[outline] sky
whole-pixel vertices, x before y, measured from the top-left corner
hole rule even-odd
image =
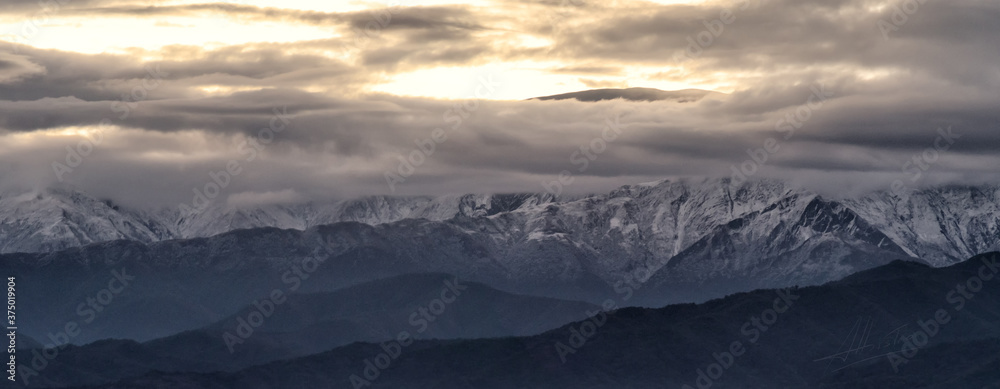
[[[765,177],[800,181],[830,193],[905,189],[948,183],[998,182],[1000,132],[1000,3],[995,1],[755,0],[586,1],[582,0],[371,1],[245,0],[206,2],[195,0],[5,0],[0,6],[0,189],[42,189],[61,185],[130,204],[163,205],[190,203],[197,192],[219,192],[210,199],[235,205],[331,199],[371,195],[425,195],[514,192],[592,193],[673,176]],[[698,100],[628,101],[527,100],[536,97],[596,88],[700,89]]]

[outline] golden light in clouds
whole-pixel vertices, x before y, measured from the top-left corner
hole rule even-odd
[[[491,6],[494,2],[486,0],[460,1],[450,0],[326,0],[283,0],[279,1],[269,0],[221,0],[217,1],[197,0],[180,0],[168,2],[168,4],[195,4],[216,3],[248,5],[267,8],[280,8],[334,13],[339,12],[348,12],[374,10],[400,5],[412,7],[452,5]]]
[[[263,87],[257,86],[239,86],[217,85],[206,85],[198,88],[206,94],[209,95],[230,95],[237,92],[256,91],[264,89]]]
[[[448,99],[466,99],[475,97],[475,90],[481,84],[480,77],[490,77],[501,84],[487,99],[518,100],[590,89],[601,86],[588,85],[583,80],[598,81],[606,81],[618,87],[650,87],[668,90],[696,88],[703,89],[713,89],[723,85],[714,83],[694,84],[664,80],[656,80],[649,78],[652,73],[663,68],[630,68],[625,73],[633,76],[596,77],[592,76],[584,77],[566,74],[555,74],[549,71],[563,65],[559,63],[541,63],[526,61],[501,63],[477,67],[457,67],[425,69],[393,76],[386,82],[372,88],[373,91],[411,96],[418,96]]]
[[[226,18],[156,17],[150,20],[114,17],[110,18],[63,18],[53,19],[41,25],[39,32],[30,39],[29,44],[34,47],[93,54],[102,53],[121,53],[130,48],[138,48],[146,50],[156,50],[168,45],[191,45],[200,46],[223,45],[236,45],[257,42],[292,42],[332,37],[331,32],[316,26],[269,22],[243,23]],[[16,30],[20,25],[0,25],[0,30]]]
[[[666,5],[689,4],[706,4],[722,2],[724,0],[645,0],[651,3],[655,3],[661,5]]]
[[[891,20],[896,9],[887,1],[750,1],[751,7],[739,9],[744,0],[481,0],[415,0],[391,9],[391,1],[223,0],[68,0],[60,10],[39,20],[37,0],[0,0],[0,65],[0,185],[11,166],[31,166],[31,175],[55,180],[51,162],[66,160],[67,148],[89,138],[103,118],[115,125],[74,178],[84,184],[103,174],[106,182],[124,181],[122,173],[177,188],[176,195],[164,190],[142,193],[188,202],[190,188],[240,154],[239,145],[277,117],[295,116],[291,129],[279,134],[244,180],[254,193],[279,193],[290,184],[314,191],[364,195],[389,193],[383,172],[398,169],[398,156],[406,155],[435,128],[455,121],[442,117],[462,99],[477,98],[505,100],[482,104],[475,119],[462,124],[406,184],[405,194],[522,190],[538,191],[539,181],[574,167],[569,154],[605,124],[605,108],[620,108],[633,127],[599,162],[601,168],[578,174],[579,190],[639,182],[624,175],[641,174],[657,180],[664,174],[726,174],[775,133],[776,123],[809,107],[809,126],[797,134],[771,166],[792,171],[886,171],[899,177],[901,168],[892,161],[865,161],[852,152],[831,152],[831,162],[819,159],[831,146],[852,145],[865,150],[890,150],[890,155],[918,153],[932,144],[935,129],[956,125],[970,154],[996,151],[996,108],[1000,83],[994,39],[998,23],[954,22],[972,15],[995,15],[996,4],[972,0],[924,3],[904,24],[880,32],[880,20]],[[612,102],[523,102],[528,98],[602,88],[702,89],[725,93],[692,104]],[[821,110],[813,108],[808,99],[820,85],[832,94]],[[480,94],[484,80],[496,83],[493,93]],[[20,37],[27,22],[38,32]],[[376,24],[375,37],[359,36]],[[729,8],[732,23],[721,21]],[[20,52],[6,50],[17,41]]]
[[[262,43],[289,43],[339,38],[351,39],[358,32],[345,25],[327,25],[306,23],[290,18],[253,18],[217,9],[179,12],[142,13],[126,16],[120,13],[104,13],[92,8],[78,13],[70,11],[55,11],[35,20],[37,31],[29,37],[23,36],[24,18],[10,17],[0,20],[0,31],[6,31],[2,38],[40,48],[92,54],[111,53],[136,56],[138,62],[163,60],[182,61],[191,58],[177,58],[181,51],[167,47],[187,46],[204,48],[202,52],[221,47]],[[651,77],[664,69],[634,68],[621,75],[579,75],[550,72],[554,69],[569,67],[571,63],[508,60],[485,65],[456,66],[452,64],[429,64],[385,74],[380,81],[364,87],[362,91],[452,99],[471,97],[479,76],[491,74],[504,80],[504,86],[488,98],[497,99],[520,99],[589,89],[596,85],[651,87],[672,89],[719,87],[712,83],[693,83]],[[442,0],[420,0],[401,2],[393,0],[366,1],[272,0],[230,0],[213,3],[330,13],[369,12],[373,14],[391,7],[421,7],[463,5],[486,15],[494,15],[495,28],[473,32],[511,50],[543,49],[556,44],[552,38],[518,28],[497,12],[509,3],[485,0],[464,1]],[[377,41],[353,53],[325,48],[289,47],[289,51],[303,52],[362,66],[361,58],[373,50],[390,49],[400,42],[379,36]],[[164,7],[194,5],[210,3],[198,0],[176,0],[156,2],[128,2],[131,7]],[[199,87],[201,92],[213,95],[224,95],[249,89],[245,87],[207,85]],[[617,2],[635,5],[654,3],[661,5],[706,3],[701,0],[654,0]],[[551,9],[534,4],[522,6],[536,13]],[[312,86],[302,90],[322,93],[332,88]],[[573,7],[576,0],[567,0],[563,7]]]
[[[68,127],[57,128],[33,132],[16,133],[8,134],[9,140],[28,140],[40,138],[69,138],[82,137],[93,138],[98,134],[99,130],[97,126],[72,126]]]
[[[536,69],[521,67],[527,64],[504,63],[478,67],[455,67],[423,69],[394,76],[387,82],[372,88],[373,91],[412,96],[420,96],[451,99],[465,99],[477,97],[475,93],[476,89],[481,83],[481,78],[491,79],[501,84],[485,98],[492,99],[515,100],[546,95],[555,90],[564,90],[581,85],[573,76],[547,74]]]

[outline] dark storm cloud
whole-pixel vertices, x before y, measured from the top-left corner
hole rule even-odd
[[[126,0],[55,0],[55,4],[43,1],[33,0],[5,0],[0,5],[0,12],[9,13],[7,12],[16,13],[51,12],[60,9],[64,9],[72,7],[111,6],[130,2]],[[158,0],[162,2],[168,0]]]
[[[74,15],[160,16],[222,13],[248,20],[279,20],[342,28],[343,37],[290,43],[256,43],[212,49],[175,45],[152,52],[165,60],[142,62],[149,52],[91,55],[25,47],[17,54],[0,54],[0,129],[9,141],[0,146],[0,174],[9,181],[44,182],[54,179],[50,163],[65,159],[66,149],[82,137],[25,135],[76,126],[93,126],[106,117],[125,129],[111,133],[70,177],[70,183],[92,191],[176,204],[230,160],[246,158],[239,146],[268,126],[277,108],[295,118],[227,190],[245,198],[304,198],[389,193],[384,174],[399,172],[400,159],[410,156],[440,127],[448,135],[396,189],[398,194],[541,190],[541,182],[555,179],[563,170],[575,175],[574,192],[586,192],[673,175],[724,175],[752,158],[770,140],[779,146],[759,167],[761,176],[790,177],[838,188],[845,179],[857,186],[884,188],[903,173],[905,163],[940,143],[940,129],[951,128],[956,137],[927,170],[927,180],[996,180],[1000,145],[1000,45],[1000,4],[978,1],[925,2],[886,38],[879,26],[901,2],[862,0],[807,1],[777,0],[720,2],[696,6],[633,2],[570,5],[555,1],[504,1],[513,11],[465,6],[403,7],[360,46],[356,34],[374,20],[370,12],[332,13],[221,4],[142,6],[127,3],[79,2]],[[632,77],[630,67],[663,68],[653,78],[681,82],[704,80],[734,84],[735,93],[695,102],[453,101],[371,94],[366,88],[398,73],[440,66],[472,66],[507,60],[530,60],[557,64],[542,72],[578,78],[589,85],[608,86],[616,81],[599,77]],[[169,75],[123,120],[111,106],[144,78],[150,65]],[[734,19],[692,58],[678,57],[727,8]],[[522,47],[512,37],[523,33],[553,41],[548,47]],[[353,61],[321,54],[347,45],[358,49]],[[830,92],[821,105],[809,103],[816,89]],[[618,117],[621,133],[609,140],[607,126]],[[203,90],[205,85],[238,88],[218,95]],[[441,82],[467,84],[473,89],[479,81],[456,78]]]
[[[220,84],[259,85],[269,87],[280,87],[284,84],[299,86],[303,83],[337,79],[345,81],[352,78],[357,82],[363,82],[364,78],[357,69],[349,67],[338,61],[317,55],[288,54],[276,45],[230,47],[209,51],[188,47],[171,47],[164,50],[164,56],[170,60],[143,62],[127,55],[93,55],[26,48],[18,54],[0,54],[0,58],[7,58],[6,63],[18,64],[24,70],[18,79],[0,83],[0,95],[6,100],[36,100],[48,97],[72,97],[87,101],[114,101],[149,74],[151,68],[163,74],[167,81],[154,95],[160,97],[192,97],[187,88],[194,82],[202,84],[216,82]],[[308,80],[296,79],[304,75]]]
[[[595,183],[629,183],[620,180],[690,174],[727,175],[731,165],[750,159],[745,150],[761,148],[767,138],[781,136],[771,128],[778,114],[758,123],[740,124],[716,118],[716,108],[707,104],[600,102],[485,101],[454,131],[444,117],[455,103],[383,96],[359,100],[326,100],[314,98],[313,107],[301,108],[308,96],[249,93],[185,104],[166,103],[142,107],[156,113],[125,122],[130,126],[154,129],[196,128],[202,134],[241,134],[250,138],[267,125],[271,112],[265,103],[255,105],[249,101],[300,101],[291,128],[281,133],[259,161],[247,165],[247,174],[234,186],[233,193],[249,191],[279,191],[293,187],[308,196],[337,193],[345,196],[389,192],[383,174],[397,171],[400,157],[419,149],[414,140],[429,139],[434,128],[444,128],[449,135],[398,189],[398,193],[441,193],[479,191],[540,190],[539,182],[554,179],[563,169],[577,175],[580,190],[593,190]],[[155,140],[165,136],[140,132],[114,135],[87,162],[73,182],[84,186],[112,184],[118,177],[139,177],[152,173],[158,178],[155,197],[175,200],[183,197],[210,172],[222,169],[228,159],[240,159],[238,138],[208,136],[178,138],[176,145],[164,146]],[[762,170],[841,172],[891,174],[900,171],[900,164],[934,144],[936,127],[899,130],[882,144],[839,129],[838,122],[809,121],[792,140],[784,142]],[[976,157],[979,143],[996,144],[996,128],[954,127],[961,138],[935,168],[942,174],[966,172],[963,160]],[[594,145],[609,121],[618,115],[624,127],[619,137],[600,146],[607,149],[581,171],[580,150]],[[200,148],[220,151],[219,155],[205,159],[182,157],[166,160],[148,160],[142,155],[159,150],[196,150]],[[62,157],[58,151],[18,157],[20,163],[31,160],[43,168]],[[830,116],[851,115],[831,102],[825,108]],[[664,123],[663,116],[686,118],[679,124]],[[52,144],[38,144],[42,150],[62,149]],[[822,134],[823,141],[814,141],[806,134]],[[234,112],[228,106],[254,107]],[[888,123],[877,131],[895,130]],[[985,160],[998,163],[995,154]]]
[[[241,17],[245,20],[291,21],[315,25],[333,25],[344,24],[353,29],[366,30],[371,22],[383,19],[386,23],[376,24],[379,30],[416,29],[441,29],[450,28],[474,30],[484,29],[484,26],[476,21],[474,15],[464,7],[408,7],[396,6],[370,11],[342,12],[325,12],[225,3],[214,3],[178,5],[75,8],[65,11],[73,15],[130,16],[146,17],[151,16],[199,16],[208,13],[221,13]]]
[[[621,73],[622,69],[618,67],[606,66],[575,66],[571,67],[565,67],[549,70],[550,72],[559,74],[559,73],[583,75],[618,75]]]
[[[876,4],[901,5],[904,1],[833,1],[753,0],[742,10],[743,2],[738,0],[705,7],[686,6],[640,7],[612,13],[597,23],[585,23],[567,19],[557,35],[552,55],[562,58],[581,60],[612,59],[629,63],[672,64],[676,54],[692,46],[688,40],[709,29],[703,23],[719,20],[721,12],[728,9],[732,14],[732,23],[723,25],[723,31],[701,50],[696,59],[684,63],[697,69],[747,71],[767,69],[776,77],[806,78],[806,71],[790,72],[788,68],[842,65],[844,71],[855,71],[860,67],[901,67],[912,72],[926,72],[930,76],[961,82],[988,82],[995,86],[999,80],[994,66],[1000,54],[993,37],[1000,33],[1000,4],[976,1],[926,2],[896,31],[889,31],[890,40],[885,40],[878,26],[879,20],[891,20],[893,8],[887,7],[878,13],[867,10]],[[954,58],[966,59],[957,64]]]

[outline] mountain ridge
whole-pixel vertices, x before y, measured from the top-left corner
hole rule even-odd
[[[760,180],[736,186],[726,179],[690,177],[620,187],[607,193],[563,200],[547,194],[465,195],[430,197],[374,196],[326,203],[316,202],[243,208],[218,204],[192,217],[183,218],[175,211],[134,209],[88,196],[81,192],[34,193],[15,195],[0,195],[0,253],[53,251],[108,240],[125,239],[148,243],[164,240],[209,237],[232,230],[261,227],[293,228],[298,230],[345,221],[354,221],[376,225],[418,218],[444,222],[457,217],[494,218],[506,214],[532,214],[519,225],[507,227],[521,230],[532,228],[538,238],[550,237],[559,229],[543,228],[584,222],[598,218],[605,219],[600,235],[641,232],[654,251],[676,256],[717,227],[731,222],[751,211],[777,205],[792,193],[804,198],[816,193],[780,181]],[[880,191],[833,200],[885,235],[908,255],[942,266],[1000,246],[1000,185],[930,187],[901,195]],[[562,217],[544,217],[551,206],[574,210],[579,216],[570,221]],[[647,219],[635,215],[643,213],[657,216]],[[533,219],[537,224],[523,224]]]
[[[587,318],[588,311],[599,312],[599,306],[578,302],[509,294],[478,283],[467,282],[447,274],[410,274],[373,281],[331,292],[286,295],[278,302],[270,300],[269,313],[257,327],[246,322],[248,317],[268,304],[254,302],[241,310],[206,326],[143,342],[126,339],[105,339],[82,345],[63,348],[40,377],[31,377],[30,387],[42,387],[105,383],[153,371],[234,371],[260,364],[309,355],[358,342],[377,342],[396,338],[404,332],[414,339],[484,338],[534,335],[570,322]],[[443,296],[447,301],[440,312],[420,310]]]
[[[534,336],[511,338],[441,341],[420,340],[407,347],[382,374],[365,376],[370,387],[475,387],[604,388],[608,387],[661,388],[702,387],[752,388],[757,387],[908,388],[918,384],[926,388],[987,387],[1000,381],[1000,289],[993,280],[960,306],[945,298],[956,283],[981,276],[983,267],[993,266],[997,275],[1000,252],[976,256],[945,268],[920,267],[898,262],[857,274],[854,278],[811,287],[743,292],[699,304],[673,305],[657,309],[625,308],[609,311],[606,316],[568,324]],[[377,343],[357,343],[316,354],[227,373],[153,372],[98,388],[162,388],[183,384],[205,388],[299,386],[353,387],[353,375],[364,374],[365,360],[383,351]],[[850,341],[859,322],[876,331],[871,339],[862,336],[863,347],[844,355],[845,335]],[[764,326],[752,326],[747,317],[763,317],[781,300],[786,307]],[[920,321],[942,317],[933,309],[946,310],[950,316],[929,335]],[[573,344],[574,330],[581,331],[585,323],[597,323],[595,333]],[[895,330],[905,339],[915,339],[917,332],[924,332],[925,342],[891,337]],[[715,363],[722,364],[722,374],[704,373]],[[896,273],[902,267],[900,278],[886,280],[879,274]]]
[[[594,102],[606,100],[621,99],[632,101],[659,101],[670,100],[679,103],[696,102],[708,96],[723,95],[722,93],[707,90],[693,89],[688,89],[668,91],[654,88],[632,87],[623,89],[613,88],[595,89],[573,92],[532,98],[528,100],[563,100],[574,99],[583,102]]]
[[[449,273],[508,292],[597,303],[627,294],[627,304],[654,307],[673,303],[702,301],[735,292],[760,288],[820,284],[899,259],[922,261],[933,266],[948,266],[962,251],[987,252],[998,244],[996,227],[1000,222],[990,190],[949,188],[911,195],[921,200],[879,220],[843,200],[835,201],[775,180],[732,184],[726,180],[680,179],[621,187],[607,194],[560,201],[530,195],[494,208],[490,197],[454,197],[447,207],[427,207],[448,219],[409,218],[383,223],[345,221],[309,227],[303,230],[268,227],[232,230],[208,237],[143,242],[128,240],[98,243],[45,253],[0,255],[0,271],[38,281],[24,284],[26,307],[39,309],[24,316],[37,329],[75,319],[73,301],[81,301],[107,281],[108,274],[125,268],[143,278],[111,310],[121,310],[119,317],[150,315],[151,319],[140,333],[126,320],[107,318],[80,338],[91,340],[116,331],[130,338],[147,339],[213,322],[282,283],[282,274],[319,253],[328,258],[302,287],[310,291],[321,292],[406,273]],[[947,218],[952,225],[960,219],[972,228],[939,228],[934,215],[947,215],[946,210],[964,208],[974,211]],[[82,286],[64,294],[41,287],[43,282]],[[907,231],[940,235],[935,239],[908,239]],[[915,257],[910,252],[951,253],[947,256]],[[958,201],[975,194],[976,203]],[[161,306],[165,309],[150,311],[149,306]],[[890,230],[879,223],[899,227]]]

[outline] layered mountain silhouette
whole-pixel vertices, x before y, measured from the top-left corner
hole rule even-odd
[[[695,89],[689,89],[672,91],[668,91],[652,88],[632,87],[634,88],[616,89],[611,88],[605,89],[596,89],[539,97],[533,98],[539,100],[566,100],[573,99],[584,102],[593,102],[605,100],[622,99],[632,101],[672,101],[680,103],[696,102],[707,96],[717,95],[718,96],[723,95],[718,92]]]
[[[819,195],[789,182],[765,180],[738,183],[733,180],[691,177],[624,186],[608,193],[576,198],[560,198],[547,193],[535,194],[464,195],[431,197],[403,197],[375,196],[356,199],[275,205],[233,206],[218,200],[196,214],[181,214],[177,207],[137,209],[65,189],[17,193],[0,193],[0,253],[23,252],[47,252],[114,240],[129,240],[145,243],[167,240],[209,237],[239,229],[270,227],[299,230],[343,222],[358,222],[370,225],[393,223],[412,218],[443,222],[459,217],[509,220],[507,224],[494,226],[498,234],[518,236],[519,231],[535,239],[558,237],[603,250],[616,250],[621,242],[630,256],[656,260],[639,264],[654,270],[717,229],[757,211],[767,216],[787,202],[800,201],[806,204]],[[938,266],[954,263],[981,252],[1000,249],[996,237],[1000,230],[1000,188],[995,185],[974,186],[940,186],[898,193],[887,191],[820,199],[838,204],[885,235],[906,254]]]
[[[414,274],[389,278],[359,285],[328,293],[292,294],[275,298],[271,295],[263,296],[235,314],[204,327],[141,343],[131,340],[102,340],[85,345],[60,347],[55,358],[45,358],[41,352],[20,352],[23,367],[44,366],[39,375],[22,372],[31,387],[45,387],[105,383],[155,370],[166,371],[232,371],[258,364],[312,354],[360,341],[374,342],[396,339],[403,333],[410,339],[431,339],[482,338],[533,335],[599,311],[599,306],[584,303],[510,294],[444,274]],[[47,339],[50,348],[57,344]]]
[[[449,198],[338,203],[338,209],[354,209],[351,215],[380,215],[367,222],[345,221],[294,229],[259,227],[227,231],[210,237],[151,241],[113,240],[44,253],[0,254],[0,270],[26,281],[20,284],[25,335],[43,340],[70,321],[88,321],[72,343],[81,344],[112,337],[146,341],[206,326],[236,312],[271,291],[299,285],[298,293],[329,292],[370,281],[407,274],[445,273],[511,293],[598,303],[625,293],[631,297],[621,305],[657,307],[673,303],[697,302],[755,288],[817,285],[902,258],[942,267],[972,255],[1000,248],[1000,213],[997,209],[999,189],[992,187],[941,187],[900,195],[872,194],[864,197],[834,200],[782,182],[766,181],[735,183],[726,180],[678,179],[623,187],[606,194],[562,201],[540,195],[461,196]],[[134,278],[121,293],[102,292],[112,283],[116,289],[122,286],[117,274]],[[320,260],[311,273],[299,274],[308,262]],[[75,204],[93,204],[81,196]],[[99,296],[109,304],[93,303]],[[409,209],[406,214],[388,210]]]
[[[1000,254],[991,252],[942,269],[900,260],[819,286],[745,292],[699,304],[680,304],[657,309],[621,308],[533,336],[460,340],[419,340],[404,346],[357,342],[314,355],[260,365],[237,371],[208,373],[155,371],[94,388],[161,388],[184,387],[211,388],[373,387],[500,388],[684,388],[688,387],[739,388],[781,387],[788,388],[993,388],[1000,382]],[[110,348],[100,343],[81,348],[91,352],[128,353],[127,347]]]

